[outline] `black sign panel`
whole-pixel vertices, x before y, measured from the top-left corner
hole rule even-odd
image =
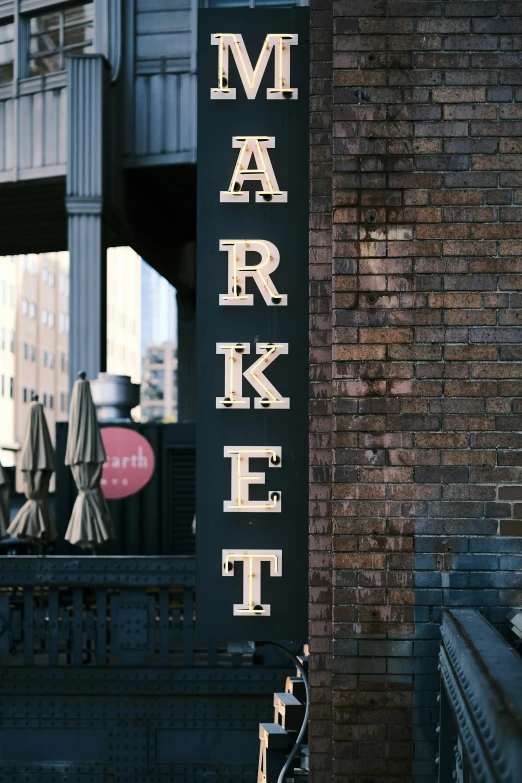
[[[308,480],[308,95],[309,64],[307,8],[287,9],[206,9],[199,13],[198,83],[197,446],[197,635],[223,640],[305,640],[307,636]]]

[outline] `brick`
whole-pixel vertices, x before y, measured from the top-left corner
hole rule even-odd
[[[471,70],[466,72],[462,71],[448,72],[445,76],[445,81],[446,85],[453,85],[457,86],[468,85],[496,85],[498,81],[498,75],[496,71],[486,71],[484,70],[478,73]],[[488,93],[490,88],[486,88],[486,100],[489,100]]]
[[[522,327],[500,327],[498,328],[478,328],[470,330],[470,341],[473,343],[517,343],[521,341],[522,335]]]
[[[502,624],[507,604],[522,600],[518,558],[522,558],[522,497],[502,497],[522,486],[522,332],[522,144],[522,44],[520,3],[415,0],[336,1],[334,23],[325,0],[320,0],[312,10],[310,285],[311,422],[310,485],[311,634],[313,687],[311,728],[313,783],[353,779],[410,783],[415,778],[435,779],[436,661],[441,605],[485,608],[490,621]],[[378,671],[357,671],[359,661],[379,661]],[[367,694],[384,699],[369,710]]]
[[[436,466],[430,466],[428,467],[417,467],[415,470],[415,480],[421,483],[467,483],[469,479],[469,471],[466,467],[457,468],[453,466],[444,467]]]
[[[482,304],[482,299],[481,294],[475,293],[434,293],[428,295],[428,306],[435,308],[479,308]]]
[[[454,154],[455,155],[428,155],[415,157],[415,166],[417,170],[433,170],[437,171],[444,170],[453,170],[457,171],[462,170],[468,170],[470,166],[470,156]]]
[[[444,38],[444,49],[449,50],[455,49],[458,50],[497,50],[497,38],[493,35],[488,35],[482,34],[480,35],[449,35]]]
[[[468,135],[468,127],[467,123],[461,122],[453,122],[449,123],[439,122],[418,122],[414,124],[414,132],[415,136],[424,137],[462,137]]]
[[[498,12],[498,5],[496,0],[469,0],[462,2],[450,2],[445,4],[445,14],[449,17],[479,17],[496,16]]]
[[[495,187],[497,184],[497,175],[494,173],[480,171],[449,173],[444,175],[444,184],[446,187],[467,188],[471,187],[480,188]]]
[[[335,13],[340,16],[368,17],[377,16],[384,16],[386,13],[385,3],[380,0],[342,0],[335,3]]]
[[[362,343],[407,343],[412,341],[412,333],[411,329],[392,329],[366,328],[360,329],[360,339]]]
[[[475,170],[493,170],[497,171],[504,170],[516,170],[522,168],[522,155],[514,155],[507,154],[503,155],[478,155],[472,156],[472,168]]]
[[[519,136],[522,132],[522,122],[483,121],[471,121],[471,136],[493,136],[497,137],[508,136]]]
[[[494,120],[497,116],[496,107],[485,104],[471,105],[473,104],[457,104],[455,105],[447,105],[443,107],[443,120],[453,120]]]
[[[491,138],[480,139],[472,138],[461,138],[457,139],[444,139],[444,151],[450,153],[493,153],[497,151],[498,147],[498,140]]]

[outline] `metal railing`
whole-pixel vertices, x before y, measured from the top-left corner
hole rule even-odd
[[[450,783],[453,779],[460,783],[518,783],[522,778],[522,658],[475,609],[445,611],[442,623],[442,644],[439,658],[441,677],[439,740],[439,783]]]
[[[49,557],[15,556],[0,558],[0,666],[107,666],[111,665],[152,666],[248,666],[253,660],[228,654],[226,645],[199,643],[195,628],[195,562],[193,557]]]

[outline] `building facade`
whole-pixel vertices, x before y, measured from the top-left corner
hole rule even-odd
[[[141,403],[141,421],[153,421],[176,422],[178,418],[178,370],[177,347],[175,343],[166,342],[159,345],[152,345],[147,348],[143,357],[143,365],[141,391],[140,399]]]
[[[438,655],[442,612],[451,607],[476,607],[497,627],[504,628],[507,608],[522,604],[521,348],[522,85],[522,12],[520,2],[503,0],[312,0],[310,84],[310,553],[309,624],[311,704],[310,779],[313,783],[432,783],[437,779]],[[53,14],[45,0],[0,3],[0,215],[0,252],[8,254],[69,250],[71,259],[69,365],[71,380],[79,366],[93,375],[107,366],[105,325],[106,247],[129,244],[177,287],[181,419],[193,418],[194,374],[194,297],[196,4],[134,0],[128,3],[56,4]],[[7,329],[1,343],[6,379],[16,375],[16,317],[8,300],[18,278],[8,264],[0,304]],[[13,380],[0,400],[2,422],[19,390]],[[45,309],[59,316],[60,304],[46,302]],[[28,276],[27,302],[37,302]],[[36,344],[33,327],[26,344]]]
[[[522,6],[513,2],[311,0],[311,85],[310,330],[311,413],[310,624],[312,711],[310,764],[312,783],[426,782],[437,780],[438,664],[441,612],[446,608],[476,607],[496,626],[505,628],[507,608],[521,604],[522,529],[517,502],[521,496],[520,378],[522,146],[522,89],[520,85]]]
[[[69,269],[67,253],[0,257],[0,404],[2,408],[0,416],[0,461],[7,466],[15,464],[16,453],[21,446],[28,410],[33,395],[37,394],[44,406],[51,433],[56,422],[68,418],[68,353],[69,303],[68,299]]]
[[[69,332],[71,315],[69,307],[69,253],[59,252],[0,257],[0,462],[6,466],[15,465],[17,453],[22,444],[29,404],[36,393],[45,408],[50,431],[54,440],[55,422],[67,420],[69,405]],[[109,372],[130,375],[133,382],[139,383],[141,378],[140,302],[141,298],[141,259],[129,248],[112,248],[108,251],[107,274],[108,279],[107,294],[107,367]]]
[[[142,259],[129,247],[120,247],[118,248],[109,248],[107,254],[107,371],[112,374],[129,375],[133,383],[141,383],[141,327],[142,311],[141,307],[142,293]]]
[[[107,368],[107,247],[131,246],[176,287],[179,307],[178,343],[188,369],[186,382],[181,386],[187,405],[183,418],[190,421],[193,385],[191,358],[194,346],[195,122],[196,6],[184,2],[165,6],[142,0],[122,3],[100,0],[83,3],[32,1],[23,3],[5,2],[0,7],[0,211],[9,218],[0,229],[2,254],[13,254],[68,250],[71,258],[70,295],[75,317],[70,334],[70,384],[81,365],[90,377]],[[79,327],[89,321],[89,331]]]
[[[176,293],[174,288],[171,284],[146,262],[142,260],[141,279],[141,352],[144,357],[149,346],[159,345],[165,342],[176,343],[177,316],[176,307]]]

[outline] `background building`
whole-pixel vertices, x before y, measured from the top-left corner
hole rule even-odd
[[[195,115],[197,4],[182,0],[96,0],[92,3],[39,0],[2,0],[0,10],[0,255],[69,251],[69,389],[80,367],[92,378],[101,370],[128,370],[111,362],[121,359],[122,325],[108,326],[106,287],[111,285],[106,248],[130,246],[176,287],[179,323],[177,333],[180,374],[179,418],[194,421],[195,233],[196,212]],[[217,647],[194,657],[194,560],[169,554],[193,551],[191,524],[194,514],[194,425],[147,425],[161,467],[136,503],[132,497],[121,515],[116,551],[140,555],[118,557],[106,571],[101,558],[80,557],[71,549],[64,558],[31,559],[30,568],[47,572],[43,579],[18,576],[22,558],[10,558],[0,572],[4,579],[0,611],[6,629],[0,637],[3,681],[15,715],[40,714],[38,724],[15,728],[11,713],[1,731],[10,733],[0,760],[1,775],[10,780],[27,767],[27,747],[34,748],[28,776],[52,779],[65,762],[70,780],[113,778],[127,781],[166,776],[182,783],[224,774],[243,780],[253,778],[258,754],[258,722],[273,715],[272,690],[286,679],[287,669],[253,666],[256,682],[239,670],[239,662]],[[149,654],[149,640],[161,639],[167,658]],[[69,515],[76,491],[57,492]],[[18,377],[13,357],[6,352],[6,376]],[[5,312],[7,334],[16,330],[12,309]],[[230,730],[230,712],[241,711],[237,727]],[[161,686],[156,689],[142,675],[145,667]],[[14,418],[2,401],[1,422]],[[131,643],[126,635],[129,616],[133,624]],[[43,636],[49,644],[40,667]],[[210,744],[203,723],[214,726]],[[22,667],[18,649],[28,653]],[[72,741],[63,743],[64,725]],[[157,617],[164,631],[156,634]],[[21,437],[15,430],[7,440]]]
[[[29,404],[34,393],[44,405],[51,435],[54,439],[56,421],[67,420],[69,403],[69,254],[65,252],[0,257],[0,461],[6,466],[15,465],[16,450],[21,446]],[[133,382],[139,383],[141,376],[141,346],[140,323],[141,293],[141,258],[129,248],[111,248],[108,252],[107,289],[107,346],[108,372],[131,375]]]
[[[166,421],[178,421],[178,380],[177,333],[177,315],[176,292],[173,286],[146,262],[142,260],[141,307],[141,340],[142,362],[141,421],[161,420]]]
[[[55,422],[67,418],[69,378],[68,374],[69,336],[69,274],[68,253],[62,252],[37,255],[12,256],[0,258],[0,460],[7,466],[15,464],[16,450],[22,443],[28,406],[34,393],[38,395],[45,408],[50,431],[54,434]]]
[[[142,356],[145,356],[149,346],[156,346],[165,342],[176,343],[177,339],[177,316],[176,293],[175,288],[161,275],[152,267],[142,260],[141,271],[141,340]]]
[[[121,247],[108,249],[107,266],[107,371],[114,374],[130,375],[133,383],[141,383],[141,324],[142,310],[141,306],[142,268],[141,258],[128,247]]]
[[[177,383],[178,362],[176,344],[167,342],[160,345],[148,347],[143,358],[143,371],[141,389],[141,417],[143,421],[159,420],[175,422],[178,417],[178,406]]]

